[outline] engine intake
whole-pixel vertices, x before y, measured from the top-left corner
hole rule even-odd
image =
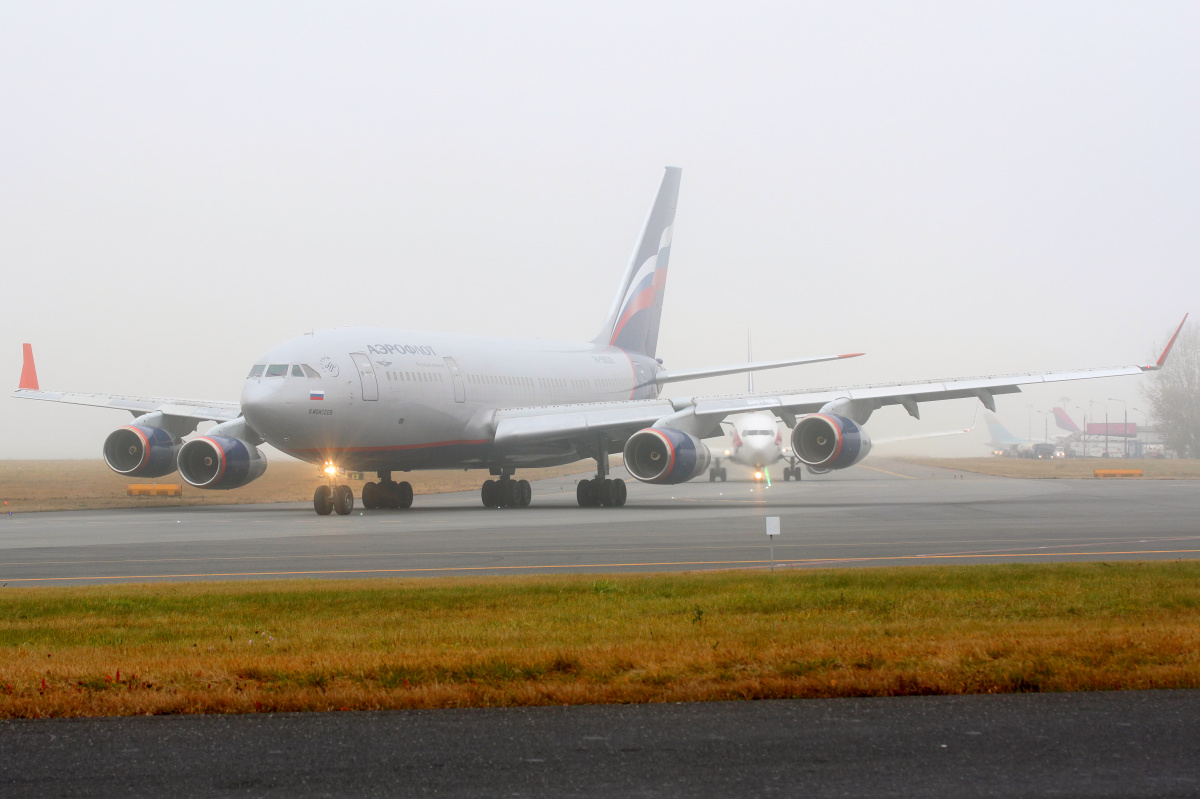
[[[151,478],[161,477],[176,471],[180,440],[162,428],[139,425],[131,425],[114,430],[106,439],[103,446],[103,457],[110,469],[121,475]]]
[[[647,428],[632,435],[624,447],[624,465],[633,477],[643,482],[659,484],[676,484],[685,482],[703,473],[709,466],[710,454],[706,445],[691,435],[675,429]]]
[[[859,462],[869,453],[871,446],[869,435],[856,423],[850,419],[836,414],[813,414],[803,418],[792,431],[791,438],[792,448],[797,458],[812,469],[835,470],[847,468]]]
[[[240,487],[258,478],[266,471],[267,460],[256,447],[236,438],[215,435],[198,437],[184,444],[179,451],[178,468],[183,479],[194,487],[208,489],[230,489]]]

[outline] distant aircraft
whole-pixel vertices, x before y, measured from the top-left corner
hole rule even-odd
[[[1059,428],[1070,433],[1079,433],[1081,431],[1077,424],[1071,419],[1066,410],[1061,407],[1056,407],[1051,410],[1054,413],[1056,424]]]
[[[132,412],[136,421],[109,434],[102,455],[112,470],[131,477],[158,478],[177,470],[188,484],[201,489],[236,489],[263,475],[267,463],[257,446],[265,441],[293,456],[319,465],[330,478],[313,492],[316,513],[350,514],[355,500],[352,489],[335,478],[346,470],[374,472],[379,480],[366,483],[361,498],[365,508],[410,506],[413,488],[392,475],[414,469],[487,469],[498,479],[484,482],[480,493],[484,506],[527,507],[532,497],[528,481],[513,479],[515,470],[595,459],[596,478],[578,482],[579,506],[620,506],[626,502],[625,483],[609,478],[609,452],[623,450],[625,467],[634,478],[647,483],[677,484],[704,474],[712,459],[703,439],[721,435],[721,421],[734,414],[767,411],[788,424],[792,451],[804,465],[823,470],[844,469],[857,463],[870,451],[871,439],[861,426],[881,407],[898,404],[919,419],[919,403],[973,397],[994,411],[996,395],[1019,392],[1019,385],[1137,374],[1161,368],[1175,339],[1151,365],[914,383],[884,384],[777,393],[660,398],[667,383],[847,358],[862,354],[831,355],[683,370],[666,369],[656,354],[681,169],[668,167],[600,333],[588,343],[561,343],[372,327],[320,330],[290,339],[256,361],[249,370],[239,402],[40,391],[29,345],[16,397],[112,408]],[[203,420],[219,422],[204,434],[184,441]],[[566,294],[562,299],[578,306],[580,298]]]
[[[1017,437],[1004,427],[996,417],[990,413],[984,415],[991,439],[988,444],[996,454],[1005,454],[1020,457],[1054,457],[1056,443],[1066,436],[1062,435],[1053,436],[1050,442]]]

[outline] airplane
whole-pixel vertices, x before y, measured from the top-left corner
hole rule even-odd
[[[1009,455],[1017,457],[1040,458],[1055,458],[1056,445],[1066,435],[1057,435],[1049,442],[1021,438],[1015,435],[1002,425],[997,417],[986,413],[985,418],[991,440],[986,444],[993,449],[993,454]]]
[[[730,417],[724,424],[730,427],[731,446],[718,452],[712,451],[712,466],[709,470],[709,481],[727,481],[727,470],[720,464],[723,459],[752,469],[756,482],[767,477],[769,467],[781,461],[788,463],[782,471],[784,481],[801,480],[804,468],[816,475],[827,473],[829,469],[803,465],[800,459],[790,448],[785,446],[783,436],[778,427],[778,419],[770,412],[758,412]],[[872,439],[872,448],[900,442],[966,434],[973,431],[978,415],[969,428],[963,429]]]
[[[133,413],[135,420],[106,437],[102,450],[107,465],[119,474],[149,478],[177,472],[193,488],[223,490],[243,486],[265,473],[266,461],[258,446],[264,442],[321,468],[327,480],[315,489],[312,506],[319,515],[348,515],[354,507],[353,489],[337,480],[346,471],[374,472],[379,480],[364,484],[360,499],[367,509],[410,507],[412,486],[392,475],[415,469],[487,469],[492,477],[482,484],[480,497],[486,507],[527,507],[531,501],[530,483],[514,478],[516,469],[560,465],[587,459],[596,461],[596,477],[578,482],[576,496],[579,507],[624,506],[628,494],[624,480],[609,478],[609,452],[622,451],[626,470],[640,482],[677,485],[705,473],[712,459],[704,440],[721,434],[721,421],[734,414],[767,410],[789,426],[791,449],[804,465],[829,471],[854,466],[871,450],[871,439],[862,426],[878,408],[899,404],[917,419],[921,402],[975,397],[994,412],[996,395],[1020,392],[1020,385],[1136,374],[1162,369],[1179,330],[1154,364],[1084,370],[769,393],[662,398],[663,387],[681,381],[858,357],[852,353],[679,370],[666,369],[656,353],[681,171],[668,166],[600,332],[589,342],[562,343],[374,327],[353,327],[312,331],[284,342],[253,362],[238,402],[46,391],[39,388],[31,346],[27,344],[17,398],[115,408]],[[203,434],[184,441],[205,420],[218,423]]]

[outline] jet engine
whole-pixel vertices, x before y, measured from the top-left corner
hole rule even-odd
[[[796,457],[813,471],[818,470],[827,471],[847,468],[861,461],[870,451],[871,443],[869,436],[858,424],[846,417],[834,414],[817,413],[807,416],[800,420],[792,431],[791,444]]]
[[[116,430],[107,437],[103,446],[103,457],[109,468],[121,475],[157,478],[176,471],[181,440],[162,428],[140,425],[130,425]]]
[[[267,469],[267,461],[257,447],[238,438],[215,435],[205,435],[189,441],[179,450],[178,469],[184,480],[194,487],[208,489],[229,489],[241,487],[260,477]]]
[[[633,477],[643,482],[661,484],[676,484],[685,482],[703,473],[709,467],[710,455],[707,446],[698,439],[684,432],[675,429],[647,428],[632,435],[624,447],[624,465]]]

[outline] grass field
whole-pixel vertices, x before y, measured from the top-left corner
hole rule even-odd
[[[1094,469],[1140,469],[1144,471],[1144,479],[1200,479],[1200,460],[1128,459],[1048,459],[1044,460],[1006,457],[986,457],[982,458],[903,458],[908,462],[937,467],[1004,477],[1023,478],[1093,478]]]
[[[288,459],[271,461],[263,477],[242,488],[222,491],[207,491],[186,486],[177,473],[154,481],[124,477],[113,472],[100,460],[44,460],[0,461],[0,501],[5,502],[4,511],[21,512],[118,508],[150,506],[161,507],[311,501],[314,490],[321,481],[316,466]],[[411,481],[416,494],[425,494],[477,490],[488,477],[486,470],[395,473],[394,479]],[[127,484],[152,482],[183,484],[183,496],[179,498],[135,498],[126,496]],[[530,480],[589,472],[594,468],[589,461],[555,468],[521,470],[519,477]],[[364,481],[348,481],[358,498]]]
[[[1003,565],[828,571],[423,580],[165,584],[69,588],[0,588],[0,717],[23,717],[608,703],[734,699],[1200,687],[1200,562]]]

